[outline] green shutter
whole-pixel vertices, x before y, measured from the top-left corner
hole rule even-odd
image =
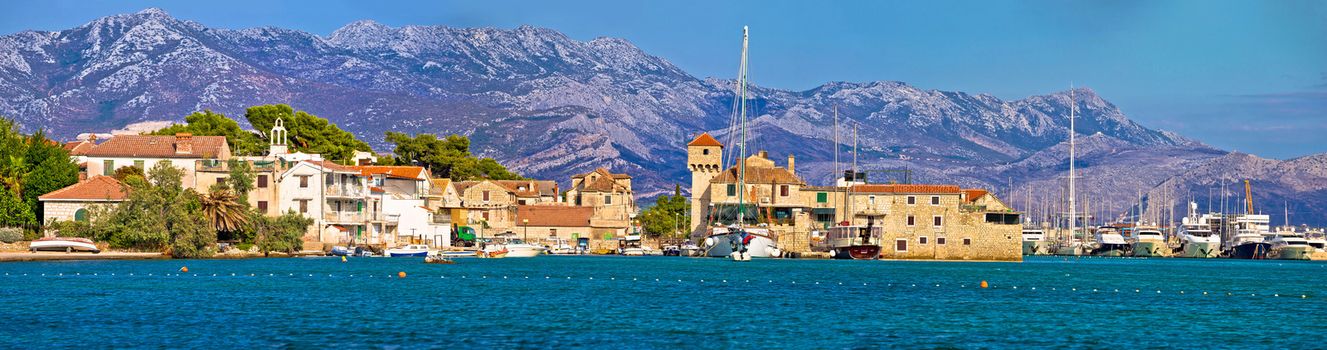
[[[818,193],[817,194],[817,202],[820,203],[826,203],[828,200],[827,195],[828,194],[824,192],[820,192]]]
[[[727,195],[730,196],[735,196],[736,194],[736,185],[734,184],[728,184],[727,187]]]
[[[103,171],[103,175],[108,176],[112,176],[114,172],[114,161],[112,160],[104,160],[103,165],[104,170]]]
[[[146,173],[145,162],[142,160],[135,160],[133,165]]]
[[[83,222],[87,222],[88,220],[87,215],[87,210],[83,208],[79,208],[75,213],[74,218],[76,221]]]

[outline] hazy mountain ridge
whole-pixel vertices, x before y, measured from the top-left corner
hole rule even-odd
[[[350,23],[326,37],[282,28],[214,29],[151,9],[137,13],[105,17],[73,29],[56,32],[23,32],[0,37],[0,114],[14,116],[28,128],[43,127],[64,138],[86,131],[103,131],[146,120],[178,120],[194,110],[209,109],[238,117],[246,106],[286,102],[339,123],[381,151],[390,151],[381,136],[384,131],[456,133],[472,136],[476,152],[499,159],[527,175],[566,181],[569,175],[605,165],[636,175],[638,192],[647,196],[670,191],[673,183],[686,183],[683,145],[699,131],[711,131],[724,142],[734,97],[732,80],[714,78],[700,79],[620,38],[577,41],[551,29],[524,26],[512,29],[423,26],[391,27],[367,20]],[[833,109],[839,108],[844,166],[851,146],[849,125],[858,124],[861,166],[874,169],[910,168],[916,180],[1004,188],[1011,176],[1019,183],[1048,185],[1064,180],[1062,146],[1068,133],[1069,90],[1008,101],[990,95],[922,89],[900,82],[832,82],[801,92],[754,86],[751,151],[766,148],[779,163],[789,152],[798,155],[798,172],[814,183],[827,182],[833,167]],[[1226,153],[1181,136],[1140,126],[1089,88],[1074,89],[1085,176],[1117,177],[1127,170],[1144,172],[1120,183],[1103,182],[1105,192],[1133,193],[1148,189],[1189,166]],[[1298,178],[1280,178],[1291,185]]]

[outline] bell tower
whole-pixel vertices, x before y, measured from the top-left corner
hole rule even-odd
[[[722,171],[722,157],[723,145],[708,133],[702,133],[687,144],[687,154],[688,168],[691,173],[691,233],[696,233],[705,229],[706,216],[711,199],[711,180]]]
[[[269,151],[269,155],[274,156],[287,154],[288,150],[287,141],[288,135],[287,131],[284,127],[284,121],[279,117],[274,120],[274,127],[270,130],[269,139],[270,146]]]

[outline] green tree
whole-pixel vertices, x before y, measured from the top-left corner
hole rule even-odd
[[[199,112],[195,112],[185,117],[185,124],[174,124],[170,126],[150,133],[154,135],[174,135],[178,133],[189,133],[199,136],[225,136],[232,152],[237,155],[261,155],[267,151],[266,143],[256,134],[241,128],[238,122],[224,115],[207,110]]]
[[[115,169],[115,170],[112,176],[116,179],[122,182],[127,181],[131,177],[135,176],[140,178],[144,178],[146,177],[142,169],[136,166],[126,166]]]
[[[0,227],[31,227],[36,224],[37,220],[34,214],[28,206],[24,204],[20,197],[15,193],[8,189],[4,188],[0,188]]]
[[[78,167],[70,158],[68,153],[57,143],[47,138],[44,131],[39,130],[30,136],[21,134],[16,123],[9,119],[0,117],[0,188],[18,198],[19,208],[10,206],[0,210],[0,223],[5,222],[15,225],[26,225],[34,228],[44,213],[38,197],[73,184],[78,180]]]
[[[683,233],[688,227],[690,204],[688,199],[680,194],[680,185],[675,187],[674,195],[663,195],[657,198],[653,206],[642,211],[638,217],[643,229],[647,235],[654,237]]]
[[[302,238],[309,225],[313,224],[313,220],[291,211],[276,218],[257,215],[254,226],[256,231],[255,244],[266,255],[272,252],[280,252],[293,253],[301,249],[303,244]]]
[[[368,144],[355,138],[353,134],[343,130],[326,119],[301,111],[295,111],[287,104],[252,106],[246,110],[245,117],[255,130],[270,130],[278,118],[282,119],[288,134],[288,144],[292,152],[297,151],[320,154],[330,160],[340,163],[347,163],[356,151],[372,151]],[[268,134],[260,137],[267,142]]]
[[[491,158],[475,158],[470,151],[470,140],[465,136],[451,135],[442,140],[431,134],[419,134],[413,137],[403,133],[387,132],[385,140],[394,144],[395,163],[423,166],[431,170],[434,176],[448,178],[458,181],[480,178],[500,180],[509,180],[524,179],[520,175],[512,172]]]
[[[169,162],[157,162],[147,173],[146,179],[131,177],[126,182],[129,188],[129,198],[104,215],[94,214],[94,235],[110,243],[112,247],[148,250],[167,249],[173,257],[186,258],[208,257],[215,253],[216,235],[203,213],[200,196],[195,192],[182,186],[182,170],[171,166]]]
[[[233,159],[228,162],[228,177],[226,183],[229,189],[235,193],[237,202],[247,208],[248,204],[248,195],[256,186],[256,176],[250,163],[242,160]]]
[[[199,201],[203,216],[207,218],[215,232],[235,233],[244,229],[249,223],[249,217],[247,211],[247,206],[238,201],[238,197],[233,190],[226,189],[214,189],[206,195],[200,197]]]

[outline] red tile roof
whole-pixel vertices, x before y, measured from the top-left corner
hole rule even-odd
[[[354,166],[367,176],[372,175],[383,174],[389,177],[408,179],[423,179],[426,169],[418,166]]]
[[[589,227],[594,208],[590,207],[548,205],[525,205],[517,207],[516,224],[520,226],[555,227]],[[529,220],[527,224],[524,220]]]
[[[687,144],[687,146],[714,146],[723,147],[722,143],[706,132],[704,132]]]
[[[350,166],[338,164],[330,161],[321,160],[323,161],[303,161],[310,164],[328,169],[333,171],[340,172],[348,172],[362,174],[361,170],[354,166]]]
[[[122,201],[126,199],[128,194],[128,187],[112,177],[99,175],[92,178],[46,194],[38,197],[42,201]]]
[[[964,195],[964,202],[969,203],[974,202],[989,193],[988,191],[981,189],[964,189],[962,191]]]
[[[858,185],[852,186],[851,191],[855,193],[892,193],[915,194],[956,194],[960,193],[960,187],[956,185],[940,185],[918,184],[868,184],[866,185]]]
[[[81,141],[68,142],[63,145],[63,148],[70,153],[71,156],[78,156],[85,155],[87,151],[91,149],[95,144],[91,142],[85,140]]]
[[[197,158],[212,159],[220,157],[224,151],[228,151],[225,136],[182,136],[130,135],[118,135],[87,150],[84,155],[91,157],[135,157],[158,158]]]
[[[624,174],[613,174],[604,168],[597,168],[594,172],[578,175],[572,178],[580,178],[583,180],[579,183],[581,191],[592,192],[625,192],[629,190],[626,186],[620,184],[615,180],[628,179],[631,177]],[[587,179],[591,175],[597,175],[592,182]]]
[[[745,183],[750,184],[804,184],[796,175],[784,168],[770,167],[759,167],[747,166],[745,173]],[[710,181],[713,183],[736,183],[738,175],[738,167],[734,166],[723,172]]]

